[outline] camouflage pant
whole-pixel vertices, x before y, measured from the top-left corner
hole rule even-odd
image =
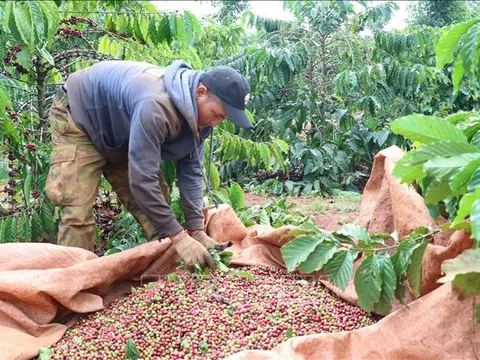
[[[53,147],[51,155],[51,165],[46,184],[46,193],[53,204],[61,207],[59,229],[57,242],[62,245],[79,247],[93,251],[95,243],[95,223],[92,210],[98,192],[101,175],[103,174],[123,204],[141,225],[147,238],[151,238],[154,233],[153,225],[141,210],[130,192],[128,177],[128,163],[114,166],[108,163],[104,157],[95,147],[88,136],[77,127],[69,110],[67,97],[63,90],[59,90],[54,99],[49,115],[49,119],[52,131],[52,137]],[[160,172],[159,176],[161,189],[168,199],[168,187]]]

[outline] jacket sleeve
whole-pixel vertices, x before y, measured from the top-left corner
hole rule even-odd
[[[135,106],[132,115],[128,157],[129,161],[129,181],[131,193],[141,209],[153,224],[156,231],[156,236],[162,238],[177,233],[183,229],[176,219],[175,215],[167,203],[159,183],[159,174],[161,159],[161,147],[170,132],[170,125],[161,106],[153,100],[145,100]]]
[[[180,192],[180,196],[182,207],[186,221],[184,225],[187,230],[195,230],[204,229],[202,208],[203,210],[203,178],[202,169],[203,165],[204,143],[198,146],[198,155],[195,149],[185,157],[177,161],[177,182]]]

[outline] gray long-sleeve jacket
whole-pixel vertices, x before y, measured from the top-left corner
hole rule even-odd
[[[203,229],[202,201],[203,187],[202,175],[204,140],[213,129],[207,128],[199,131],[197,127],[197,111],[195,93],[202,71],[194,71],[185,63],[177,61],[165,69],[150,64],[126,61],[106,61],[70,75],[66,83],[69,104],[75,123],[87,133],[96,147],[111,163],[128,161],[130,189],[136,201],[155,227],[157,236],[162,237],[174,234],[183,228],[178,222],[163,196],[158,179],[161,160],[177,160],[177,181],[181,195],[181,200],[186,219],[185,229]]]

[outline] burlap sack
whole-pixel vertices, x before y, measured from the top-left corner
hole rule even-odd
[[[64,324],[54,322],[70,313],[85,313],[103,309],[107,299],[112,299],[112,293],[119,297],[122,292],[130,290],[128,284],[135,278],[140,278],[145,269],[159,258],[172,245],[169,239],[144,244],[125,252],[99,258],[94,254],[86,250],[49,244],[0,244],[0,359],[28,359],[37,355],[41,347],[52,345],[62,337],[67,328]]]
[[[422,197],[418,194],[412,186],[401,184],[399,179],[392,176],[392,172],[396,162],[403,156],[404,152],[395,145],[378,153],[375,157],[371,173],[362,197],[359,218],[354,222],[367,228],[369,232],[384,233],[390,233],[397,231],[401,239],[420,226],[427,226],[438,227],[430,215]],[[422,263],[422,280],[420,292],[422,296],[441,286],[437,281],[441,276],[441,264],[444,260],[453,258],[472,246],[472,241],[469,234],[459,231],[457,232],[444,232],[437,234],[433,242],[427,246]],[[358,300],[352,278],[345,291],[340,290],[327,280],[324,276],[320,276],[324,284],[339,296],[358,306]],[[415,298],[406,284],[408,292],[405,300],[408,304]],[[392,310],[400,309],[402,305],[398,301],[393,304]],[[363,259],[358,259],[354,264],[354,269],[358,268]]]
[[[0,244],[0,359],[28,359],[37,355],[41,347],[51,345],[60,339],[74,318],[66,324],[55,322],[61,319],[65,321],[69,315],[101,310],[111,298],[127,293],[130,285],[155,280],[174,269],[178,258],[169,239],[151,242],[117,254],[99,258],[88,251],[48,244]],[[447,284],[389,315],[373,326],[350,332],[293,338],[269,352],[246,352],[235,355],[231,359],[456,359],[474,359],[479,357],[479,329],[473,318],[473,299],[460,301],[451,295],[450,285]],[[399,148],[389,148],[378,154],[362,202],[358,223],[368,227],[369,231],[390,232],[395,229],[403,236],[418,226],[427,225],[431,221],[421,198],[412,189],[400,184],[390,174],[394,162],[402,156]],[[285,267],[279,249],[288,239],[280,239],[292,227],[284,227],[276,230],[257,225],[246,229],[229,206],[222,206],[218,209],[212,208],[206,209],[206,228],[209,235],[221,242],[233,241],[233,264],[259,265]],[[436,288],[441,261],[455,256],[472,243],[468,235],[456,233],[451,236],[440,235],[427,249],[424,261],[422,294]],[[354,289],[350,286],[341,296],[353,302],[357,299]]]

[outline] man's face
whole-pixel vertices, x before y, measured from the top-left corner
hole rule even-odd
[[[219,98],[210,93],[207,88],[203,85],[199,85],[196,92],[196,96],[198,111],[198,126],[200,129],[211,126],[214,127],[221,123],[224,119],[228,118],[222,103]]]

